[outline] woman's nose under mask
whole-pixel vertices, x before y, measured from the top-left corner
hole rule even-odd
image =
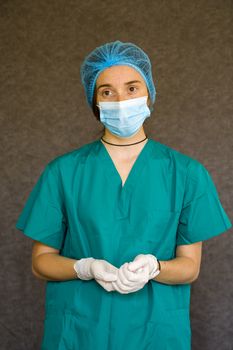
[[[125,100],[121,101],[111,102],[99,102],[97,105],[100,111],[100,121],[114,134],[121,137],[127,137],[132,136],[137,133],[137,132],[143,123],[145,119],[151,115],[150,109],[147,104],[147,100],[148,96],[142,96],[142,97]]]

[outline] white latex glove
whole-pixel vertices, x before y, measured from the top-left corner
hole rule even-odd
[[[159,266],[159,264],[156,257],[154,255],[150,254],[139,254],[139,255],[135,257],[134,261],[130,262],[128,267],[129,271],[135,271],[141,268],[143,268],[144,269],[147,265],[149,269],[149,279],[152,279],[160,273]]]
[[[127,294],[138,290],[144,287],[144,286],[148,281],[156,276],[160,273],[159,266],[157,259],[154,255],[148,254],[141,254],[137,256],[132,262],[123,264],[118,271],[118,278],[116,282],[112,282],[114,289],[123,294]]]
[[[91,257],[89,258],[83,258],[79,260],[77,260],[74,264],[74,269],[77,273],[77,277],[83,280],[97,279],[96,280],[97,282],[109,292],[112,288],[111,282],[116,281],[117,277],[117,268],[108,262],[104,260],[100,259],[95,259]]]
[[[128,269],[129,262],[125,262],[118,270],[118,277],[116,281],[111,282],[114,289],[115,290],[122,294],[126,294],[134,292],[143,288],[146,283],[148,282],[149,278],[149,268],[147,264],[144,268],[139,268],[138,270],[133,272]]]
[[[115,288],[114,288],[112,283],[115,283],[113,282],[108,282],[98,279],[96,279],[96,282],[102,286],[105,290],[109,292],[114,291],[115,291]]]

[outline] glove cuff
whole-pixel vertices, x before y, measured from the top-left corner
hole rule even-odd
[[[153,260],[153,267],[150,272],[149,277],[151,279],[152,279],[158,275],[161,271],[161,266],[159,261],[154,255],[150,254],[149,254]]]
[[[95,259],[92,257],[88,258],[83,258],[79,260],[78,260],[74,263],[73,267],[76,272],[78,278],[84,280],[90,280],[94,277],[93,276],[90,269],[91,264]]]

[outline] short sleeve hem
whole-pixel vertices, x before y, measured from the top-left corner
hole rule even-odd
[[[47,164],[30,193],[22,211],[19,216],[17,221],[15,227],[21,231],[27,236],[33,239],[52,247],[56,249],[61,249],[66,235],[67,225],[67,220],[64,211],[64,199],[62,193],[62,185],[57,173],[50,164]]]
[[[232,227],[232,225],[230,221],[226,221],[228,222],[225,222],[225,227],[222,226],[215,229],[217,230],[209,232],[209,234],[204,232],[199,234],[201,235],[200,236],[192,239],[193,240],[189,240],[179,232],[179,237],[176,242],[177,247],[178,246],[181,245],[185,245],[192,244],[198,242],[207,240],[213,237],[215,237],[224,233],[226,233],[226,231]],[[187,234],[188,236],[188,233]]]
[[[176,245],[184,245],[206,240],[221,234],[232,227],[232,224],[223,207],[220,201],[218,193],[214,183],[207,169],[199,162],[196,161],[191,163],[188,169],[186,185],[184,196],[183,206],[180,215],[177,230]]]
[[[60,236],[60,232],[56,232],[48,236],[44,237],[35,237],[35,235],[31,234],[26,230],[18,224],[16,224],[15,227],[19,230],[23,232],[26,236],[36,241],[38,241],[53,248],[60,250],[61,248],[62,242],[60,241],[58,241],[57,237]]]

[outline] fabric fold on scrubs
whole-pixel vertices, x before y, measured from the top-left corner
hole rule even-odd
[[[177,230],[177,245],[191,244],[199,241],[203,241],[223,233],[232,226],[231,222],[226,214],[220,201],[218,193],[214,183],[208,171],[201,163],[194,161],[189,164],[187,174],[184,199]]]
[[[64,214],[63,201],[61,187],[53,162],[46,165],[33,188],[20,215],[15,226],[18,229],[22,231],[26,235],[31,238],[59,250],[61,248],[65,237],[66,229],[66,218]]]

